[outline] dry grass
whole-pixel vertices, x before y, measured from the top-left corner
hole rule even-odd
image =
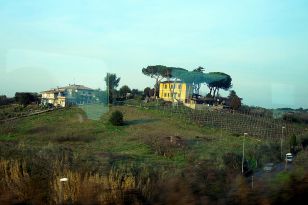
[[[131,200],[139,204],[137,178],[131,173],[124,173],[119,170],[112,169],[105,175],[101,175],[97,173],[73,171],[61,166],[60,162],[54,161],[52,165],[53,170],[52,174],[45,179],[45,183],[49,184],[46,190],[42,190],[39,183],[35,183],[35,178],[28,169],[28,164],[24,161],[0,159],[0,175],[1,179],[0,184],[0,202],[1,204],[14,201],[19,202],[30,202],[46,200],[50,204],[72,203],[93,204],[124,204],[124,200]],[[40,197],[35,190],[40,190],[41,193],[46,193],[45,197]],[[68,177],[68,182],[60,182],[60,177]]]
[[[32,199],[32,190],[30,189],[31,185],[31,180],[29,175],[25,167],[25,162],[21,161],[22,162],[15,160],[14,161],[8,160],[0,160],[0,172],[1,184],[0,189],[1,193],[9,194],[6,198],[8,198],[9,199],[13,197],[18,200],[23,201],[28,201],[31,197]]]

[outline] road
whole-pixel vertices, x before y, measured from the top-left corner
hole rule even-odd
[[[293,164],[289,162],[290,163],[280,162],[282,163],[274,164],[273,170],[271,172],[267,172],[263,170],[263,167],[253,174],[253,175],[255,179],[263,179],[265,177],[271,177],[283,171],[288,171],[293,169]]]

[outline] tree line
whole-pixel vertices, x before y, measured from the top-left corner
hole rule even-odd
[[[172,81],[176,82],[179,81],[191,84],[193,88],[193,94],[199,94],[200,92],[201,85],[204,84],[210,89],[208,95],[214,98],[218,96],[220,89],[229,90],[232,86],[232,80],[231,76],[225,73],[219,72],[213,72],[205,73],[205,68],[199,67],[189,72],[187,69],[176,67],[169,67],[161,65],[155,65],[153,66],[148,66],[142,69],[142,73],[145,75],[155,79],[155,83],[154,90],[158,89],[159,84],[164,78],[168,81]]]
[[[148,66],[142,69],[142,73],[145,75],[155,79],[154,92],[154,98],[158,95],[159,85],[162,80],[172,81],[174,83],[181,82],[186,83],[192,85],[192,91],[193,95],[200,96],[200,90],[202,85],[206,85],[209,91],[206,97],[214,99],[219,97],[219,91],[222,90],[229,91],[232,87],[232,80],[231,76],[225,73],[221,72],[211,72],[205,73],[205,68],[200,66],[190,71],[186,69],[177,67],[169,67],[162,65],[156,65],[152,66]],[[233,109],[239,109],[241,106],[241,98],[239,98],[234,90],[231,90],[228,98],[230,102],[230,107]],[[170,92],[173,93],[175,88],[173,85],[171,89],[170,87]],[[172,96],[174,102],[176,100],[173,94]]]
[[[136,96],[140,96],[140,97],[144,95],[144,92],[141,91],[137,89],[132,89],[127,85],[123,85],[122,87],[118,89],[121,78],[119,77],[114,73],[107,73],[107,74],[104,79],[104,80],[106,84],[106,89],[108,97],[108,102],[111,104],[116,102],[117,101],[121,101],[125,99],[128,99],[136,97]]]
[[[143,90],[133,89],[129,88],[129,86],[125,85],[118,89],[121,78],[113,73],[107,73],[104,79],[106,83],[107,90],[109,102],[110,103],[120,100],[131,98],[138,96],[144,98],[147,96],[150,97],[157,98],[159,94],[159,85],[163,80],[172,81],[175,83],[180,82],[191,84],[192,93],[195,95],[199,95],[202,84],[208,87],[209,91],[206,97],[214,99],[219,97],[219,91],[224,90],[226,91],[232,89],[232,80],[231,76],[225,73],[221,72],[213,72],[205,73],[205,68],[201,66],[191,71],[183,68],[177,67],[169,67],[162,65],[155,65],[153,66],[148,66],[142,69],[143,74],[150,77],[154,79],[155,81],[153,88],[147,87]],[[241,105],[241,98],[238,97],[235,91],[231,90],[229,95],[230,103],[233,109],[238,109]],[[175,87],[173,85],[173,90]]]
[[[1,95],[0,98],[0,105],[6,105],[14,103],[16,103],[20,104],[24,106],[28,105],[32,103],[39,104],[40,102],[40,98],[38,93],[24,92],[16,92],[14,97],[8,97],[5,95]]]

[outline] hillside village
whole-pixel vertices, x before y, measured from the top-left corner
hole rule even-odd
[[[159,95],[154,98],[154,96],[145,96],[149,98],[146,100],[163,100],[169,102],[178,104],[182,104],[190,108],[199,110],[206,109],[211,106],[214,106],[222,108],[229,108],[230,103],[228,98],[218,97],[216,99],[203,97],[200,95],[193,94],[192,85],[184,82],[164,81],[159,83]],[[105,103],[99,98],[99,94],[104,92],[103,91],[90,88],[83,85],[77,85],[73,84],[63,87],[59,87],[45,91],[40,92],[41,96],[40,100],[42,105],[47,106],[61,107],[65,107],[73,105],[77,105],[99,103]],[[129,98],[133,96],[131,92],[129,92],[124,95]]]
[[[225,90],[229,90],[232,86],[231,82],[232,80],[229,75],[222,73],[216,73],[204,74],[204,68],[200,67],[191,72],[184,69],[163,66],[157,65],[159,66],[149,66],[141,71],[146,75],[157,76],[156,83],[153,89],[149,88],[145,88],[143,93],[135,89],[131,90],[126,84],[117,92],[115,88],[114,81],[117,80],[115,74],[108,74],[110,78],[108,80],[111,84],[107,86],[107,90],[105,92],[105,96],[109,95],[109,102],[132,98],[137,96],[141,96],[145,102],[150,101],[161,100],[169,102],[173,104],[182,104],[192,109],[200,110],[209,109],[214,106],[217,109],[230,108],[233,101],[233,108],[239,109],[242,100],[236,95],[235,91],[232,91],[229,97],[222,97],[217,93],[220,87]],[[73,84],[65,87],[59,87],[41,92],[41,104],[58,107],[64,107],[74,105],[97,103],[105,103],[101,98],[105,91],[97,90],[80,85]],[[214,80],[208,84],[210,93],[206,96],[199,95],[201,84],[206,83],[208,76],[204,75],[216,75]],[[160,78],[165,78],[168,80],[162,81],[157,79]],[[212,89],[215,90],[212,96]],[[227,85],[224,84],[226,80]]]

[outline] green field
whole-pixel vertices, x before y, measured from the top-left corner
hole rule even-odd
[[[241,153],[242,149],[242,137],[233,136],[223,131],[210,128],[202,127],[186,122],[182,119],[166,117],[157,111],[144,110],[140,108],[136,108],[123,106],[111,107],[109,112],[106,111],[110,108],[96,106],[98,107],[89,107],[73,108],[51,112],[37,116],[33,116],[1,125],[0,141],[15,141],[26,146],[36,147],[48,146],[61,144],[72,148],[74,152],[79,153],[85,152],[99,158],[102,153],[108,153],[125,157],[129,157],[132,160],[149,162],[153,163],[172,164],[178,166],[184,165],[189,162],[207,159],[212,159],[220,163],[222,154],[229,152]],[[169,143],[165,139],[171,136],[179,136],[186,145],[181,149],[175,149],[171,156],[156,155],[149,145],[151,139],[156,139],[161,141],[161,143]],[[118,110],[123,111],[126,125],[119,127],[112,126],[108,121],[108,114],[114,110]],[[256,138],[248,137],[245,142],[246,149],[248,150],[261,144]]]
[[[82,200],[76,196],[72,197],[73,193],[80,193],[81,188],[76,188],[77,184],[84,180],[83,184],[93,183],[92,178],[96,178],[103,184],[107,180],[110,187],[113,181],[121,192],[120,194],[111,192],[96,200],[113,203],[120,198],[124,201],[123,192],[133,189],[138,191],[146,201],[155,201],[157,193],[153,190],[159,187],[161,182],[167,183],[171,179],[181,177],[192,179],[188,182],[198,190],[204,190],[199,195],[209,196],[212,200],[216,200],[230,190],[228,179],[236,178],[241,172],[241,160],[243,136],[233,135],[218,129],[207,127],[201,127],[176,116],[167,116],[158,110],[150,110],[126,106],[118,106],[106,107],[97,105],[93,106],[74,107],[20,119],[15,121],[0,124],[0,157],[2,161],[2,170],[7,170],[16,171],[14,163],[19,167],[23,167],[20,172],[28,172],[30,177],[32,172],[24,170],[43,170],[48,171],[44,177],[51,181],[61,175],[71,176],[78,181],[67,188],[68,195],[64,198],[76,202]],[[269,141],[248,136],[245,139],[245,162],[250,170],[256,170],[269,161],[279,163],[280,153],[279,145]],[[108,121],[111,111],[120,110],[124,114],[125,126],[113,126]],[[204,174],[209,172],[214,174],[208,189],[202,185],[192,185],[204,181]],[[52,195],[58,186],[53,184],[47,188],[46,196],[52,198],[55,204],[60,202],[56,199],[58,195]],[[24,178],[17,174],[18,181]],[[182,183],[187,179],[181,179],[178,183]],[[287,149],[288,145],[284,144],[283,149]],[[125,187],[119,177],[124,181]],[[12,183],[13,178],[7,182]],[[26,199],[21,197],[21,201]],[[126,189],[125,186],[131,187]],[[107,175],[107,179],[103,178]]]

